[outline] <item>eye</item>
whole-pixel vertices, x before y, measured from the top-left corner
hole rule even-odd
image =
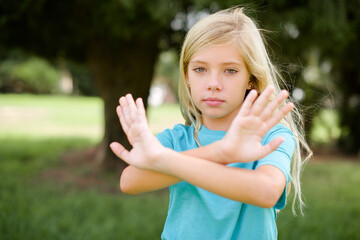
[[[227,69],[226,68],[225,73],[232,74],[234,74],[238,72],[237,70],[233,69]]]
[[[205,72],[206,71],[205,68],[201,67],[197,67],[193,69],[193,71],[201,73],[199,72]]]

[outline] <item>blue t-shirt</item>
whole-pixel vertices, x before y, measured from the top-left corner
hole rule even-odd
[[[276,217],[276,209],[283,209],[286,203],[286,188],[277,203],[273,208],[262,208],[255,206],[228,199],[205,190],[189,183],[182,181],[170,187],[170,199],[168,213],[167,217],[161,238],[169,240],[192,240],[205,239],[209,240],[236,239],[256,240],[267,239],[277,239],[277,230],[275,221]],[[290,180],[290,166],[291,160],[296,144],[295,139],[291,131],[285,126],[279,124],[269,130],[262,140],[263,145],[267,144],[273,139],[280,136],[285,139],[278,149],[262,159],[253,162],[245,163],[233,163],[228,166],[254,170],[258,167],[264,165],[272,165],[279,168],[285,175],[287,184]],[[180,152],[197,148],[194,136],[194,128],[191,126],[186,126],[179,124],[172,129],[167,129],[157,135],[158,140],[165,146],[174,150]],[[223,131],[214,131],[202,126],[199,132],[198,137],[202,146],[210,144],[223,138],[227,132]]]

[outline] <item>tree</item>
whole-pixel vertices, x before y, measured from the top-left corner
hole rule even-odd
[[[102,1],[81,0],[77,1],[44,1],[31,0],[27,1],[1,1],[0,7],[0,47],[3,56],[8,48],[20,48],[45,57],[53,61],[60,57],[88,64],[95,79],[100,95],[104,99],[105,119],[105,133],[99,158],[109,166],[119,162],[107,147],[111,141],[119,141],[125,143],[126,139],[118,122],[115,110],[120,96],[130,92],[136,97],[142,97],[146,103],[154,66],[159,49],[158,41],[169,28],[169,22],[179,7],[177,1],[116,1],[112,0]]]
[[[340,113],[342,134],[339,140],[339,145],[346,153],[355,154],[360,153],[360,72],[360,50],[359,46],[360,38],[360,16],[357,11],[360,7],[360,1],[356,0],[339,1],[335,0],[280,1],[271,0],[263,5],[263,14],[259,15],[260,22],[268,26],[266,28],[280,33],[271,44],[272,48],[277,52],[276,56],[281,56],[281,62],[291,62],[287,69],[295,78],[298,86],[306,90],[305,106],[321,104],[326,107],[323,100],[330,100]],[[310,55],[315,52],[321,66],[328,66],[329,70],[328,79],[323,76],[316,82],[309,82],[304,76],[302,68],[294,67],[294,63],[308,65]],[[311,115],[306,118],[311,122],[313,116],[319,107],[307,113]],[[307,128],[312,128],[310,123]]]
[[[171,21],[178,12],[188,12],[190,4],[202,4],[201,1],[185,1],[177,0],[167,1],[157,0],[153,1],[133,0],[111,0],[97,1],[93,0],[61,1],[29,0],[25,1],[0,1],[0,59],[5,57],[7,50],[17,48],[22,49],[36,55],[40,55],[54,62],[59,58],[88,64],[97,85],[99,94],[104,101],[105,117],[105,132],[98,156],[99,160],[107,166],[124,165],[113,155],[108,146],[113,141],[119,141],[129,147],[127,140],[119,124],[115,111],[120,96],[130,92],[136,97],[143,97],[146,106],[155,63],[160,49],[174,45],[178,46],[184,34],[184,29],[178,29],[175,33],[171,27]]]
[[[115,111],[120,96],[130,92],[136,97],[142,97],[146,102],[157,56],[160,50],[172,47],[179,48],[185,32],[191,23],[204,13],[211,12],[237,4],[240,1],[230,0],[225,1],[193,0],[156,0],[152,1],[138,0],[75,0],[53,1],[43,0],[8,1],[2,0],[0,4],[0,59],[4,56],[7,49],[20,48],[55,61],[59,57],[89,65],[100,95],[104,99],[105,119],[105,132],[98,157],[104,163],[111,166],[120,162],[112,153],[108,147],[109,143],[116,140],[126,145],[127,140],[119,124]],[[242,1],[241,3],[251,2],[257,12],[255,16],[265,28],[280,33],[276,36],[270,36],[276,40],[270,43],[277,56],[281,56],[281,62],[306,62],[306,49],[317,48],[321,53],[320,59],[331,59],[334,65],[333,70],[342,82],[353,81],[347,84],[347,91],[352,91],[352,96],[358,96],[359,70],[353,67],[359,62],[354,58],[360,49],[350,47],[359,40],[359,16],[356,11],[359,7],[358,0],[350,0],[346,2],[333,0],[299,1],[260,0],[258,1]],[[343,122],[349,129],[348,133],[352,134],[360,117],[351,111],[346,111],[357,119],[354,124]],[[299,83],[303,83],[300,68],[290,71]],[[353,149],[359,148],[359,142],[351,145]],[[344,94],[344,103],[349,102]],[[289,64],[289,71],[293,65]]]

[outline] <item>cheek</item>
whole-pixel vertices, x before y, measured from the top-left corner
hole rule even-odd
[[[202,97],[201,96],[201,91],[200,91],[195,87],[191,87],[190,90],[190,96],[192,100],[196,107],[199,107],[199,105],[201,102]]]
[[[186,80],[188,85],[193,85],[194,83],[194,78],[193,74],[189,73]]]
[[[242,82],[238,84],[236,85],[238,86],[231,85],[233,86],[228,86],[228,90],[229,88],[231,92],[231,96],[235,97],[235,96],[239,97],[241,103],[246,96],[249,91],[247,91],[247,84],[245,84]]]
[[[191,86],[190,89],[190,94],[192,99],[195,100],[196,100],[197,94],[198,96],[195,86]]]

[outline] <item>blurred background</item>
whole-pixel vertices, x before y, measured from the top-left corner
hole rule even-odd
[[[360,130],[360,0],[316,0],[295,1],[277,0],[259,1],[211,0],[154,0],[54,1],[40,0],[10,1],[0,0],[0,239],[159,239],[166,216],[168,201],[168,190],[133,196],[122,194],[118,187],[119,176],[125,164],[114,156],[108,147],[110,142],[118,140],[129,147],[115,112],[119,97],[129,92],[145,100],[150,126],[154,134],[183,121],[179,110],[177,94],[179,53],[183,39],[189,28],[201,18],[219,10],[238,5],[247,7],[249,15],[257,21],[264,33],[271,58],[283,73],[286,83],[283,87],[288,89],[303,115],[307,138],[315,154],[306,166],[303,175],[303,190],[306,203],[305,216],[292,216],[290,203],[278,216],[279,239],[360,239]]]

